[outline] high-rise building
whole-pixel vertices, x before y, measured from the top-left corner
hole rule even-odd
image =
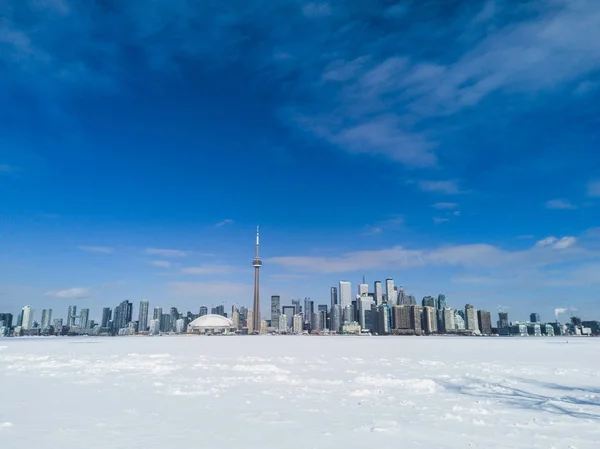
[[[312,320],[314,312],[314,301],[313,301],[309,298],[305,298],[304,301],[304,322],[309,324],[308,325],[309,329],[313,329],[312,324],[313,326]]]
[[[381,281],[375,281],[374,284],[374,300],[376,305],[381,305],[383,302],[383,296],[382,285]]]
[[[530,316],[530,322],[535,323],[539,323],[541,322],[540,318],[540,314],[538,313],[531,313]]]
[[[439,333],[445,330],[444,317],[444,310],[446,307],[446,300],[445,295],[439,293],[436,303],[436,310],[437,328]]]
[[[74,327],[77,313],[77,306],[75,305],[69,305],[68,308],[66,324],[68,328]]]
[[[352,300],[351,283],[347,281],[339,281],[339,303],[343,311],[347,307],[351,305]]]
[[[312,313],[311,322],[311,330],[313,330],[320,331],[324,329],[324,323],[322,319],[322,315],[317,311]]]
[[[342,323],[342,313],[341,306],[340,304],[336,304],[331,310],[331,319],[330,330],[334,332],[340,332],[341,327]]]
[[[104,328],[109,327],[109,324],[112,317],[112,312],[110,308],[106,307],[104,309],[103,307],[101,322],[101,327]]]
[[[224,305],[218,305],[220,306],[212,307],[211,312],[211,314],[223,316],[225,316],[225,312]]]
[[[368,296],[362,296],[357,300],[358,306],[358,311],[359,317],[358,321],[362,329],[371,329],[370,323],[367,323],[368,316],[367,311],[371,314],[371,307],[374,303],[373,298]]]
[[[53,322],[54,331],[55,333],[59,333],[62,331],[63,323],[63,319],[54,319]]]
[[[444,316],[443,325],[444,325],[443,330],[446,333],[451,333],[455,331],[455,325],[454,312],[452,308],[446,307],[443,311],[443,318]]]
[[[279,329],[279,318],[281,314],[280,296],[278,295],[272,295],[271,298],[271,324],[275,329]]]
[[[461,315],[462,310],[455,310],[454,313],[454,317],[455,329],[458,330],[465,330],[466,328],[465,321],[463,317],[464,313],[464,311]]]
[[[0,313],[0,327],[4,326],[4,327],[8,328],[12,328],[13,322],[13,315],[10,313]]]
[[[198,316],[201,317],[207,315],[208,315],[208,308],[206,306],[202,306],[199,308],[199,312]]]
[[[41,328],[43,329],[47,329],[50,327],[52,318],[52,309],[44,309],[43,311],[42,309]]]
[[[395,296],[394,284],[394,280],[390,278],[389,278],[385,280],[386,284],[386,301],[390,306],[396,305],[396,301],[397,299]]]
[[[497,326],[500,332],[500,329],[509,329],[509,325],[508,314],[507,312],[500,312],[498,313],[499,319],[497,323]]]
[[[354,322],[354,313],[353,306],[350,304],[348,305],[342,309],[342,324],[347,323]]]
[[[153,311],[153,319],[156,320],[156,319],[160,320],[162,316],[163,312],[161,307],[155,307]]]
[[[303,316],[300,314],[298,314],[293,316],[292,323],[293,324],[292,329],[294,333],[301,333],[303,330]]]
[[[432,334],[437,332],[437,324],[436,311],[434,307],[428,306],[423,306],[423,329],[426,334]]]
[[[259,228],[257,227],[256,235],[255,256],[253,261],[253,265],[255,269],[254,284],[254,290],[253,313],[253,331],[260,332],[261,328],[260,302],[259,293],[259,270],[262,266],[262,262],[259,255]]]
[[[405,305],[392,306],[392,328],[400,330],[408,330],[413,329],[411,322],[411,309],[409,305]]]
[[[178,318],[175,323],[175,332],[179,334],[183,333],[186,331],[185,320],[182,318]]]
[[[295,314],[301,314],[303,311],[300,299],[292,299],[292,301],[291,302],[295,309]]]
[[[431,296],[427,296],[422,299],[422,307],[431,307],[435,309],[436,307],[436,299]]]
[[[85,308],[86,309],[81,309],[80,313],[79,326],[82,329],[88,329],[89,319],[89,309]]]
[[[417,305],[416,299],[413,294],[408,296],[408,301],[409,305]]]
[[[240,314],[238,310],[234,310],[232,313],[232,321],[233,327],[235,331],[239,331],[240,327]]]
[[[280,314],[277,329],[278,329],[280,333],[286,333],[288,330],[287,316],[284,314]]]
[[[247,320],[246,325],[248,333],[249,334],[253,334],[254,332],[254,325],[255,323],[253,317],[253,311],[249,310],[247,316]],[[260,329],[260,328],[256,331],[258,332]]]
[[[145,332],[148,326],[148,322],[149,302],[146,300],[142,300],[139,305],[138,328],[138,332]]]
[[[388,335],[391,331],[391,308],[389,303],[385,303],[379,306],[372,305],[372,330],[379,335]]]
[[[474,332],[478,332],[479,330],[477,315],[477,310],[470,304],[466,304],[465,309],[465,325],[466,329]]]
[[[22,309],[22,324],[21,326],[23,330],[28,330],[32,328],[33,322],[33,314],[34,312],[31,306],[27,305]]]
[[[368,296],[369,290],[369,285],[363,282],[364,283],[359,284],[358,289],[358,296],[360,297],[364,296]]]
[[[334,306],[339,303],[338,298],[338,291],[337,287],[331,287],[330,292],[330,296],[331,308],[332,310]]]
[[[169,314],[163,313],[160,319],[160,328],[162,332],[170,332],[174,330],[171,327],[171,315]]]
[[[128,323],[132,322],[132,316],[133,304],[127,300],[124,300],[116,307],[114,311],[113,326],[114,331],[118,331],[127,327]]]
[[[487,335],[491,335],[492,333],[491,313],[489,311],[479,310],[477,313],[478,323],[478,327],[482,334]]]
[[[410,310],[411,328],[415,330],[415,333],[419,334],[422,332],[421,309],[418,305],[414,304],[410,306]]]
[[[149,335],[155,335],[159,334],[160,330],[160,320],[158,319],[153,319],[150,321],[149,330]]]

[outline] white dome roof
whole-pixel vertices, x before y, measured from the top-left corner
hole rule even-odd
[[[189,325],[189,327],[194,328],[224,328],[233,327],[233,323],[231,319],[224,317],[220,315],[213,314],[209,314],[200,317],[192,321]]]

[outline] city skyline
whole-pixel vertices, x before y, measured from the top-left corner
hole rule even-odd
[[[500,303],[523,317],[535,310],[547,317],[556,308],[574,308],[591,317],[600,316],[600,160],[597,156],[600,107],[600,68],[594,36],[600,33],[600,18],[595,0],[511,3],[480,0],[471,2],[273,1],[258,4],[154,1],[143,9],[118,1],[99,9],[93,2],[23,0],[1,9],[0,58],[6,62],[0,76],[0,168],[0,306],[17,312],[24,304],[61,310],[71,300],[97,315],[103,305],[143,299],[188,308],[201,304],[253,304],[253,269],[248,262],[254,226],[260,222],[263,239],[260,287],[261,297],[312,298],[326,304],[330,288],[345,278],[355,284],[390,277],[418,297],[442,292],[459,303],[476,303],[492,311]]]

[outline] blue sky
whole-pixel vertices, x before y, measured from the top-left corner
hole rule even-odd
[[[266,313],[270,294],[280,294],[285,301],[309,296],[318,303],[329,302],[329,288],[343,278],[358,284],[364,274],[369,283],[391,277],[417,297],[443,292],[455,308],[468,302],[489,310],[505,304],[514,320],[536,310],[549,319],[555,308],[575,308],[583,318],[600,318],[600,49],[600,7],[595,0],[495,1],[266,1],[192,2],[181,0],[153,1],[0,0],[0,307],[16,313],[25,303],[64,315],[69,303],[91,308],[96,319],[102,306],[148,298],[153,306],[196,310],[200,305],[251,305],[254,225],[262,228],[262,301]]]

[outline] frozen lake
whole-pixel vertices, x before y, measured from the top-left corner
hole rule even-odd
[[[600,339],[524,338],[368,337],[180,337],[156,337],[0,339],[0,446],[4,449],[25,447],[140,448],[182,448],[235,447],[268,449],[355,448],[579,448],[596,448],[600,437]]]

